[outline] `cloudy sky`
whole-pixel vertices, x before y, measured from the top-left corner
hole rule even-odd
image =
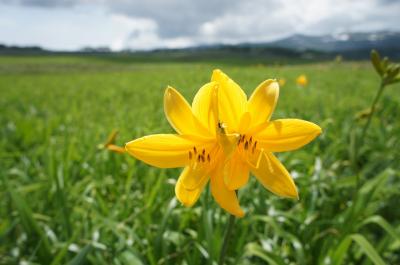
[[[85,47],[109,47],[114,50],[129,49],[150,49],[162,47],[177,48],[203,44],[224,43],[257,42],[274,40],[296,33],[315,35],[328,34],[336,34],[344,32],[388,30],[400,31],[400,0],[244,0],[0,0],[0,43],[11,45],[36,45],[55,50],[73,50]]]

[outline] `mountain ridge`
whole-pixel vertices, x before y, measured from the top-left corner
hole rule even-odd
[[[390,31],[378,31],[374,32],[357,32],[323,35],[314,35],[296,34],[277,40],[269,42],[229,44],[222,44],[202,45],[177,49],[172,49],[162,48],[149,51],[135,51],[127,49],[119,52],[113,52],[107,48],[101,47],[96,48],[88,47],[72,52],[47,50],[40,47],[34,46],[25,47],[0,45],[0,54],[36,54],[59,53],[68,54],[72,53],[85,54],[141,54],[139,55],[159,54],[178,55],[191,57],[210,56],[221,55],[219,56],[241,55],[250,54],[254,57],[261,56],[285,57],[312,58],[329,58],[333,56],[340,55],[350,59],[365,59],[369,57],[369,50],[374,49],[379,50],[381,53],[394,59],[400,59],[400,32]]]

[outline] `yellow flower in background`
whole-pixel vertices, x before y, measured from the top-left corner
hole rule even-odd
[[[214,198],[221,207],[233,215],[240,217],[244,215],[237,198],[236,191],[247,183],[250,171],[269,191],[284,197],[298,198],[297,189],[288,172],[272,152],[290,151],[298,148],[308,143],[321,133],[321,128],[310,122],[294,119],[285,119],[269,121],[277,102],[279,91],[279,84],[274,80],[267,80],[259,85],[248,101],[246,95],[236,83],[219,70],[214,70],[211,82],[205,85],[199,90],[190,106],[178,91],[170,87],[166,89],[164,97],[164,108],[167,119],[178,134],[158,134],[142,137],[126,144],[126,150],[133,156],[151,165],[162,168],[184,167],[175,187],[175,193],[180,202],[186,206],[192,206],[198,199],[206,184],[210,181],[211,191]]]
[[[297,85],[301,86],[305,87],[303,86],[307,86],[308,82],[307,76],[303,74],[299,76],[298,77],[296,80]]]
[[[279,79],[278,80],[279,86],[282,87],[286,84],[286,79],[282,78],[281,78]]]

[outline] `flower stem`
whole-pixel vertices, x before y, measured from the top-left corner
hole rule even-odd
[[[366,134],[371,122],[373,116],[376,109],[376,105],[380,98],[384,89],[385,85],[383,81],[381,83],[378,91],[371,106],[371,109],[370,114],[368,117],[368,119],[362,131],[362,134],[360,140],[360,144],[363,144]]]
[[[219,261],[218,263],[219,265],[223,265],[225,260],[226,254],[227,249],[228,245],[232,232],[235,220],[235,216],[234,215],[230,215],[228,222],[228,225],[226,229],[224,237],[223,244],[220,251]]]
[[[373,116],[376,110],[376,106],[381,96],[385,86],[384,80],[382,80],[379,87],[378,91],[375,97],[371,106],[371,109],[369,114],[368,119],[363,128],[360,139],[359,140],[358,145],[356,145],[355,159],[356,187],[358,190],[360,183],[360,169],[357,162],[358,160],[358,150],[364,143],[365,137],[368,130],[370,126],[372,119]]]

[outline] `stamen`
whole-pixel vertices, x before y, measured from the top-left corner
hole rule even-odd
[[[199,154],[197,157],[197,161],[200,162],[201,160],[201,156]]]
[[[192,158],[192,153],[193,152],[189,151],[189,160],[193,159]]]
[[[195,156],[197,154],[197,150],[196,147],[193,147],[194,152]]]
[[[256,141],[255,140],[254,147],[255,149],[256,147],[258,142]]]
[[[211,161],[210,154],[208,154],[207,157],[208,162],[210,162]]]
[[[249,142],[250,146],[252,143],[252,137],[251,135]]]
[[[205,149],[202,150],[202,154],[204,157],[205,153]]]
[[[244,146],[245,150],[247,150],[249,145],[248,142],[249,141],[246,141]]]
[[[257,145],[253,145],[252,150],[253,155],[254,154],[256,146]]]
[[[201,157],[202,162],[204,163],[205,161],[205,159],[203,155]]]

